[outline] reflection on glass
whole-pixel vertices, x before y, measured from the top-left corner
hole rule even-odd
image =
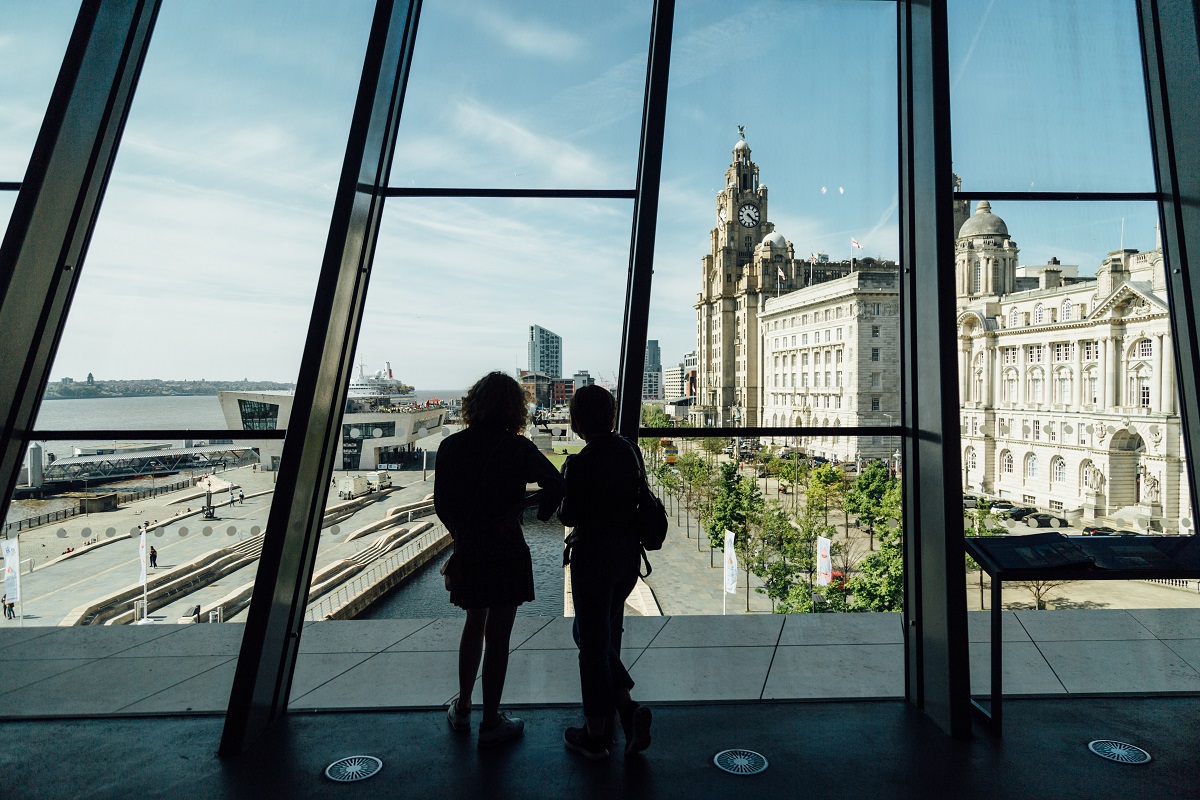
[[[3,10],[3,37],[0,41],[0,56],[10,68],[0,71],[0,181],[18,182],[23,179],[79,9],[79,3],[71,0],[48,0],[35,3],[5,3]]]
[[[649,0],[623,0],[601,4],[573,3],[536,5],[536,11],[520,0],[474,0],[454,3],[428,3],[423,6],[390,183],[399,187],[599,188],[632,189],[635,181],[651,13]]]
[[[165,4],[158,20],[112,176],[53,369],[54,379],[94,374],[96,380],[137,379],[294,382],[329,223],[332,198],[344,152],[373,4],[366,2],[308,6],[300,13],[287,3],[227,4]]]
[[[1049,4],[1028,0],[965,0],[948,4],[952,122],[954,167],[967,185],[991,191],[1153,191],[1154,186],[1136,4],[1133,0],[1066,0]]]
[[[0,191],[0,228],[6,230],[11,217],[12,211],[16,201],[17,193],[8,191]]]
[[[768,26],[753,22],[756,47],[711,50],[704,44],[719,35],[735,41],[751,23],[742,13],[717,4],[690,4],[678,12],[668,113],[663,195],[660,210],[650,332],[659,360],[648,359],[645,399],[661,402],[667,418],[699,427],[848,427],[896,424],[899,406],[899,292],[894,129],[881,123],[895,113],[894,15],[878,3],[805,2],[770,9]],[[792,29],[836,41],[846,36],[879,57],[853,63],[832,81],[847,90],[834,91],[828,72],[815,71],[785,34]],[[846,461],[888,456],[887,447],[860,438],[808,438],[788,443],[814,455]],[[750,79],[769,70],[778,78],[770,92],[788,102],[766,102],[741,81],[703,80],[727,73]],[[839,451],[837,443],[863,445],[863,452]]]

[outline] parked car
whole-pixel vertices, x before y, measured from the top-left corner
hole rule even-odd
[[[1043,512],[1038,512],[1024,516],[1023,521],[1031,528],[1047,527],[1052,528],[1064,527],[1068,524],[1065,519]]]
[[[1010,519],[1014,521],[1020,521],[1030,514],[1037,513],[1037,509],[1032,507],[1015,507],[1000,511],[997,516],[1003,519]]]
[[[1088,526],[1083,528],[1083,535],[1098,536],[1135,536],[1139,534],[1135,532],[1112,528],[1107,526]]]
[[[996,499],[989,501],[991,512],[997,512],[1012,510],[1015,506],[1011,501],[1004,499]]]
[[[970,494],[963,494],[963,509],[974,509],[978,507],[978,502],[979,498],[977,496]]]

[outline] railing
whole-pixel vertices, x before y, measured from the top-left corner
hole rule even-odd
[[[4,537],[8,538],[9,532],[17,532],[52,523],[66,518],[84,513],[82,505],[76,506],[6,523],[3,528]],[[194,485],[194,479],[190,478],[162,485],[151,486],[151,488],[117,492],[118,504],[128,503],[173,491],[190,488]]]
[[[357,575],[350,581],[327,593],[314,604],[310,604],[305,616],[310,621],[322,620],[369,588],[385,578],[446,534],[445,526],[439,522],[419,537]]]
[[[11,531],[18,532],[57,521],[65,518],[83,513],[79,506],[75,506],[11,522],[6,523],[3,530],[6,539]]]
[[[1144,579],[1144,581],[1188,590],[1192,590],[1192,582],[1185,579]],[[1195,581],[1195,591],[1200,594],[1200,581]]]

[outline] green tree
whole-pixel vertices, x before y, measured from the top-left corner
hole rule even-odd
[[[722,452],[725,447],[729,444],[729,439],[718,437],[706,437],[700,440],[701,447],[705,452],[709,454],[709,462],[711,463],[716,456]]]
[[[852,596],[852,606],[855,610],[872,611],[901,611],[903,602],[903,554],[901,529],[880,533],[878,550],[867,555],[858,565],[858,573],[847,581],[846,588]]]
[[[729,530],[735,534],[735,547],[737,539],[747,535],[748,520],[761,500],[761,496],[753,479],[747,479],[739,475],[736,464],[726,463],[720,466],[720,475],[712,501],[706,525],[709,536],[710,547],[715,550],[723,548],[725,531]],[[713,562],[710,555],[710,567]]]
[[[874,550],[875,528],[886,518],[883,506],[883,500],[888,488],[897,481],[891,476],[887,467],[882,461],[871,461],[861,471],[847,494],[846,503],[847,510],[857,516],[860,526],[866,525],[869,538],[869,550]]]

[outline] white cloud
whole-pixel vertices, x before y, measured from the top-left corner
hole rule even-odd
[[[506,47],[524,55],[539,57],[554,61],[567,61],[575,59],[585,52],[587,40],[567,30],[536,21],[528,16],[516,18],[486,6],[479,6],[472,9],[468,17],[482,29],[491,34]]]

